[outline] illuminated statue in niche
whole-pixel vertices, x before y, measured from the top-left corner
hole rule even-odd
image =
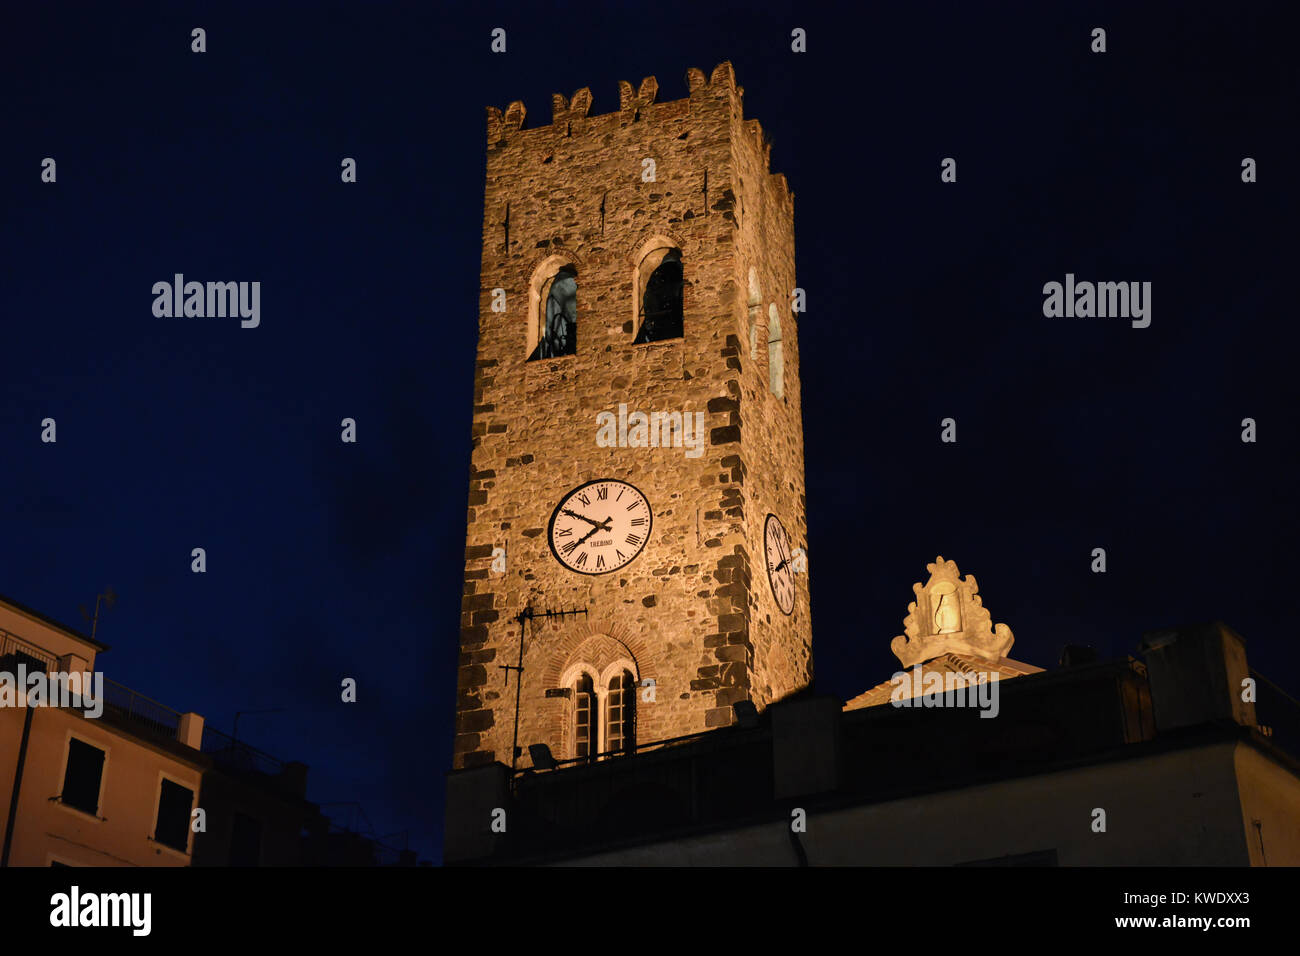
[[[903,632],[891,641],[891,648],[904,667],[911,667],[944,654],[959,654],[996,662],[1004,657],[1015,641],[1010,628],[1000,623],[994,626],[978,592],[978,585],[973,575],[962,576],[955,562],[939,557],[927,566],[929,581],[913,583],[915,599],[909,604]]]
[[[953,633],[960,630],[960,615],[954,586],[949,582],[941,582],[932,593],[940,598],[935,609],[934,620],[936,633]]]

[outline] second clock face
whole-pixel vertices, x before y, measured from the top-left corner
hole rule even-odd
[[[793,612],[795,600],[795,585],[791,563],[791,551],[787,534],[781,522],[772,514],[767,514],[764,532],[764,548],[769,580],[776,603],[784,614],[789,615]]]
[[[650,504],[640,491],[628,483],[612,479],[598,479],[579,486],[567,494],[556,507],[550,519],[548,539],[555,557],[568,568],[578,573],[598,575],[612,572],[626,566],[640,554],[649,538],[653,520]]]

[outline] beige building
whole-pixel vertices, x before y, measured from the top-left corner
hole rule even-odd
[[[97,658],[107,647],[12,600],[0,600],[0,866],[154,866],[291,864],[300,861],[300,830],[316,809],[304,801],[306,766],[281,763],[206,727],[199,714],[178,712],[103,677]],[[102,681],[97,703],[87,708],[88,698],[48,698],[38,706],[20,706],[3,690],[21,675],[80,674],[89,688]]]
[[[9,866],[187,866],[193,846],[189,815],[197,803],[204,763],[198,750],[204,721],[198,715],[186,714],[179,738],[169,746],[128,732],[105,710],[106,717],[89,718],[73,707],[37,706],[0,706],[0,811]],[[0,601],[0,672],[15,674],[20,663],[49,672],[94,674],[103,646],[10,601]]]

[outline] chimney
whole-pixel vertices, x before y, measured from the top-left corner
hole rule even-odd
[[[177,740],[184,745],[196,750],[201,750],[202,737],[204,726],[204,718],[196,713],[190,712],[182,715],[179,722],[177,733]]]

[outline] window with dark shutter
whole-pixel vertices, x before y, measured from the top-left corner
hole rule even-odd
[[[165,779],[162,781],[154,839],[158,842],[181,852],[188,852],[190,819],[194,793],[191,789]]]
[[[63,804],[93,815],[98,815],[101,783],[105,758],[105,751],[73,737],[70,741],[62,793],[60,799]]]

